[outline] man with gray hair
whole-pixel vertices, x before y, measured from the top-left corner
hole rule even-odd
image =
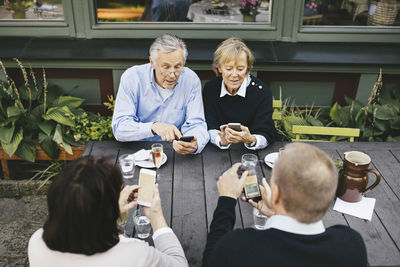
[[[165,34],[156,39],[150,47],[150,63],[134,66],[126,70],[121,77],[120,84],[116,100],[112,123],[113,132],[116,139],[123,142],[140,140],[145,141],[158,141],[162,140],[172,142],[174,150],[181,154],[200,153],[209,140],[206,123],[205,123],[200,80],[196,74],[184,65],[188,54],[185,43],[175,35]],[[195,136],[190,142],[177,140],[183,136]]]

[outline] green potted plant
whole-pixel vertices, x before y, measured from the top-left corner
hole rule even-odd
[[[29,75],[20,60],[14,59],[20,68],[25,81],[18,89],[12,78],[8,76],[6,69],[0,60],[0,65],[6,77],[7,81],[0,81],[0,140],[1,146],[0,157],[2,161],[3,168],[3,172],[8,170],[4,170],[4,160],[11,159],[21,159],[33,162],[36,160],[61,159],[71,159],[79,157],[82,155],[84,142],[75,140],[72,134],[67,133],[69,129],[75,127],[75,123],[73,117],[77,117],[84,112],[80,107],[84,101],[84,99],[63,94],[58,88],[47,88],[47,83],[44,68],[42,79],[36,79],[35,75],[30,67]],[[75,149],[78,153],[73,153]]]

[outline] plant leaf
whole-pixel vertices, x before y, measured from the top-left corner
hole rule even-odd
[[[383,121],[378,119],[376,119],[374,123],[374,126],[379,130],[384,132],[384,131],[388,130],[388,126],[389,126],[387,121]]]
[[[59,96],[52,104],[52,106],[57,107],[61,107],[66,106],[70,108],[70,109],[77,108],[84,102],[84,99],[78,97],[68,96]]]
[[[399,116],[395,119],[390,121],[390,124],[391,128],[398,130],[400,130],[400,118]]]
[[[305,118],[309,124],[310,123],[313,126],[324,126],[322,122],[320,120],[316,119],[313,117],[309,115],[306,115]]]
[[[42,115],[42,117],[46,120],[53,120],[61,124],[66,125],[72,127],[76,126],[75,125],[74,121],[67,116],[71,116],[72,113],[70,111],[68,107],[64,106],[62,107],[53,107],[47,110],[46,114]]]
[[[17,150],[20,143],[23,139],[23,130],[24,129],[20,128],[19,129],[15,131],[11,141],[10,143],[6,143],[1,141],[2,147],[5,152],[11,157],[15,152]]]
[[[16,116],[18,116],[24,112],[22,111],[17,107],[15,106],[11,106],[7,108],[7,114],[8,118]]]
[[[40,146],[50,158],[55,159],[58,157],[60,151],[58,146],[56,142],[53,141],[51,137],[45,134],[41,133],[39,133],[39,144]]]
[[[376,118],[382,120],[386,120],[395,119],[397,116],[397,111],[389,105],[387,104],[383,105],[377,105],[376,108]]]
[[[289,137],[294,138],[295,136],[292,132],[292,126],[295,125],[309,125],[305,119],[292,115],[290,116],[286,116],[282,118],[282,123],[285,130]]]
[[[386,141],[389,142],[400,142],[400,136],[393,137],[389,135],[390,136],[388,136]]]
[[[4,127],[6,126],[0,127],[0,141],[6,143],[10,143],[14,133],[15,127],[15,125],[11,125],[10,127]]]
[[[25,138],[20,144],[18,147],[17,151],[15,153],[17,156],[23,159],[31,162],[35,162],[36,154],[36,149],[35,144],[31,141],[27,141]]]
[[[50,121],[42,121],[38,123],[39,128],[48,136],[50,136],[54,128],[54,124]]]
[[[73,154],[72,149],[70,145],[64,142],[62,132],[61,125],[58,124],[56,127],[56,129],[53,137],[53,141],[54,141],[59,145],[64,148],[67,153],[71,155]]]

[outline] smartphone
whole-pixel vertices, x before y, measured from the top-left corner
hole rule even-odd
[[[261,200],[262,199],[261,194],[258,183],[257,178],[255,175],[249,175],[248,177],[247,175],[246,181],[244,187],[244,192],[246,200],[247,201],[252,200],[255,202],[257,202]]]
[[[231,129],[235,130],[236,131],[241,131],[241,124],[239,123],[228,123],[228,127]]]
[[[182,136],[179,140],[179,141],[190,142],[194,139],[194,136]]]
[[[153,195],[154,187],[156,176],[156,171],[151,170],[142,168],[140,171],[139,178],[139,185],[140,187],[138,191],[138,196],[137,200],[139,205],[150,207],[153,199]]]
[[[243,190],[243,192],[247,201],[251,199],[255,202],[257,202],[261,200],[262,199],[257,178],[257,176],[249,173],[247,177],[246,176],[246,181]],[[239,177],[240,178],[243,172],[247,170],[248,169],[244,168],[242,165],[238,167],[237,173]]]

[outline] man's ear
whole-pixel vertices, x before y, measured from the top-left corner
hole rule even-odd
[[[149,57],[149,61],[153,69],[155,69],[155,63],[152,59],[150,55]]]
[[[280,198],[280,190],[278,185],[274,183],[271,183],[271,193],[272,191],[271,203],[273,207],[279,205],[281,201]]]

